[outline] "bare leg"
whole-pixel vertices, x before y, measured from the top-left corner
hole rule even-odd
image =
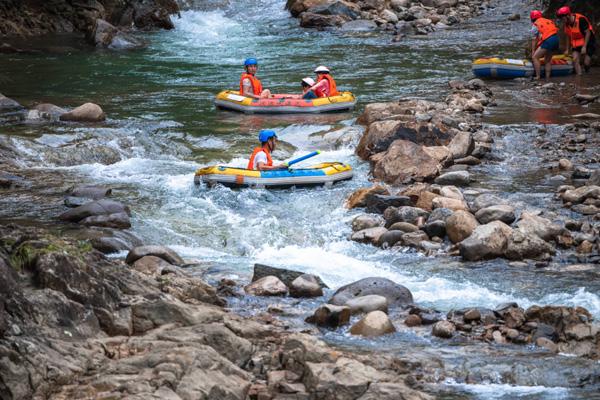
[[[586,54],[584,58],[584,65],[586,72],[588,72],[591,66],[591,58],[590,56]]]
[[[532,60],[534,67],[536,79],[540,80],[541,76],[541,64],[539,60],[540,58],[545,56],[546,52],[546,50],[539,47],[534,53],[532,57]]]
[[[545,55],[545,78],[547,81],[551,77],[552,63],[552,52],[547,52]]]
[[[581,75],[582,74],[581,61],[580,52],[576,51],[573,51],[572,55],[573,59],[573,63],[575,68],[575,71],[577,75]]]

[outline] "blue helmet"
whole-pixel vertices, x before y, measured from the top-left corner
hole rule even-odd
[[[244,62],[244,66],[257,65],[259,64],[255,58],[247,58]]]
[[[273,137],[277,138],[275,131],[266,129],[260,131],[258,137],[260,143],[264,143],[268,141],[269,139]]]

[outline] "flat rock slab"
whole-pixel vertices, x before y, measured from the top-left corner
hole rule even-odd
[[[152,245],[142,246],[136,247],[129,252],[126,258],[126,263],[131,264],[143,257],[148,256],[155,256],[160,258],[174,265],[183,265],[184,261],[176,252],[169,248],[164,246]]]
[[[401,306],[411,304],[413,301],[412,293],[407,288],[388,279],[376,277],[362,279],[353,283],[340,287],[334,294],[329,303],[337,305],[344,305],[350,300],[361,296],[372,295],[379,295],[385,297],[388,301],[389,306]]]
[[[130,215],[130,208],[117,201],[102,199],[101,200],[93,201],[68,211],[60,215],[59,219],[66,221],[77,222],[91,216],[114,214],[123,212]]]
[[[275,276],[281,280],[286,286],[290,287],[293,281],[306,273],[297,271],[280,268],[273,267],[262,264],[256,263],[254,266],[254,271],[253,276],[251,281],[254,282],[257,280],[267,276]],[[322,288],[328,288],[328,286],[322,281],[320,277],[316,277],[319,284]]]

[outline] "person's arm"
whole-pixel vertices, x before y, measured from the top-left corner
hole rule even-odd
[[[535,53],[536,49],[537,40],[539,33],[539,32],[536,26],[534,24],[531,29],[531,35],[532,39],[531,44],[531,57],[533,60],[533,54]]]
[[[269,166],[265,163],[261,162],[258,162],[257,165],[257,170],[272,170],[287,169],[287,165],[283,164],[273,165],[274,166]]]
[[[258,99],[261,97],[256,95],[253,92],[253,88],[250,80],[251,79],[245,78],[242,83],[243,91],[242,95],[253,98]]]
[[[323,87],[324,90],[328,85],[328,83],[326,79],[323,79],[311,87],[309,90],[315,92],[316,94],[316,89]]]

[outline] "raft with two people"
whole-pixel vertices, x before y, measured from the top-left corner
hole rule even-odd
[[[511,79],[523,77],[532,77],[535,73],[533,63],[529,60],[512,59],[504,58],[493,57],[489,58],[481,58],[477,59],[472,62],[472,70],[475,76],[482,78],[507,79]],[[551,76],[555,77],[560,76],[568,76],[574,72],[574,66],[572,57],[564,55],[557,55],[552,58]],[[542,68],[540,73],[544,74],[544,68]],[[544,66],[544,61],[542,58],[541,62]]]
[[[287,169],[271,170],[256,170],[219,165],[200,168],[196,173],[194,179],[195,184],[203,183],[210,187],[220,184],[227,187],[236,188],[255,188],[282,189],[296,187],[331,186],[335,183],[352,179],[353,173],[351,166],[340,162],[325,162],[303,168],[289,168],[291,166],[319,154],[318,150],[288,162]]]

